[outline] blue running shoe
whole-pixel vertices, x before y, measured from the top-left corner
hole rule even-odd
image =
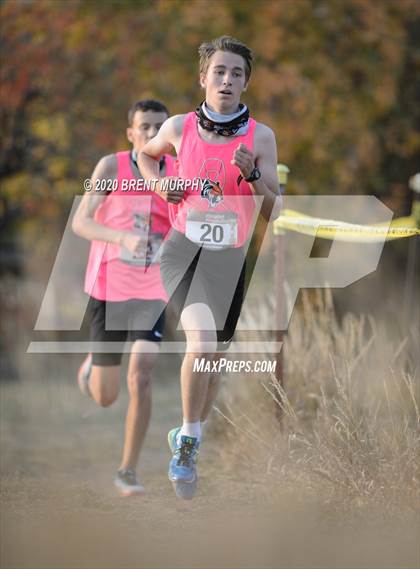
[[[168,436],[169,445],[173,456],[170,462],[168,475],[171,482],[178,485],[193,485],[196,489],[197,483],[196,463],[199,446],[198,440],[194,437],[182,436],[179,445],[177,438],[180,428],[176,428],[171,430]],[[178,494],[176,486],[175,490]]]
[[[196,477],[195,481],[191,483],[179,482],[173,482],[172,485],[174,490],[177,497],[183,500],[191,500],[195,497],[197,490],[198,482],[198,478]]]
[[[180,432],[181,428],[182,427],[177,427],[168,432],[168,442],[172,455],[179,447],[177,440],[178,433]]]
[[[198,479],[196,475],[195,482],[190,483],[179,481],[173,481],[173,487],[175,492],[178,498],[186,500],[191,500],[195,495],[197,489],[197,485]],[[168,432],[168,441],[170,449],[173,454],[180,451],[180,446],[177,441],[178,434],[182,428],[177,427]]]

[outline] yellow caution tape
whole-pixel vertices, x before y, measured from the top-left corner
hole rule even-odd
[[[274,222],[274,235],[282,234],[285,230],[289,230],[326,239],[354,242],[380,242],[384,240],[392,240],[420,235],[419,223],[420,217],[420,202],[413,202],[412,215],[395,219],[390,223],[381,223],[370,225],[355,224],[334,220],[312,217],[290,209],[285,209],[282,213]],[[277,164],[277,171],[280,185],[286,186],[290,170],[285,164]],[[420,188],[420,174],[417,174],[417,184]]]
[[[287,183],[288,175],[290,171],[289,169],[286,165],[282,164],[278,164],[277,167],[277,172],[279,184],[284,185],[288,184]]]
[[[382,223],[370,225],[362,225],[327,219],[311,217],[296,211],[286,209],[274,222],[274,234],[279,235],[285,230],[289,230],[321,238],[353,242],[377,242],[385,240],[391,240],[420,235],[420,229],[416,227],[416,222],[413,216],[399,218],[389,223]]]

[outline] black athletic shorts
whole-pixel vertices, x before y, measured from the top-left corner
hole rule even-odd
[[[166,304],[160,300],[146,300],[134,299],[118,302],[100,300],[90,297],[88,305],[88,317],[90,321],[90,342],[118,342],[122,343],[126,341],[147,340],[153,342],[160,342],[162,338],[165,320],[164,309]],[[92,351],[92,364],[100,366],[111,366],[120,365],[123,353],[104,353]]]
[[[218,346],[218,350],[224,350],[228,349],[236,328],[243,302],[245,283],[245,260],[243,248],[227,248],[219,250],[210,250],[194,243],[179,232],[173,229],[169,238],[164,244],[160,262],[161,274],[164,286],[170,298],[170,302],[179,318],[183,308],[195,303],[204,303],[210,308],[216,323]]]

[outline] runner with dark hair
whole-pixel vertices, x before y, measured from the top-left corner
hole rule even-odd
[[[122,354],[107,349],[107,342],[123,343],[127,340],[133,342],[129,361],[127,379],[129,398],[122,460],[115,479],[115,484],[122,496],[140,494],[145,490],[136,477],[136,468],[149,423],[151,411],[151,373],[156,361],[164,325],[164,310],[167,300],[167,295],[162,284],[157,253],[170,227],[167,203],[154,191],[127,190],[130,182],[136,183],[143,180],[136,162],[138,152],[156,135],[169,113],[164,104],[153,99],[135,102],[128,112],[127,138],[133,149],[102,157],[91,176],[93,191],[84,195],[73,220],[73,231],[92,242],[86,274],[85,291],[89,294],[90,340],[101,344],[102,351],[89,353],[79,370],[78,381],[81,392],[89,395],[98,404],[107,408],[118,397]],[[161,175],[173,175],[175,171],[175,159],[166,154],[160,161],[158,168]],[[117,181],[115,191],[95,191],[96,187],[101,188],[101,182]]]

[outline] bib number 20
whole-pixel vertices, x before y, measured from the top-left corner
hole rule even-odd
[[[204,223],[200,225],[200,229],[204,231],[199,240],[203,242],[214,243],[222,243],[224,236],[224,231],[223,226],[214,224]]]

